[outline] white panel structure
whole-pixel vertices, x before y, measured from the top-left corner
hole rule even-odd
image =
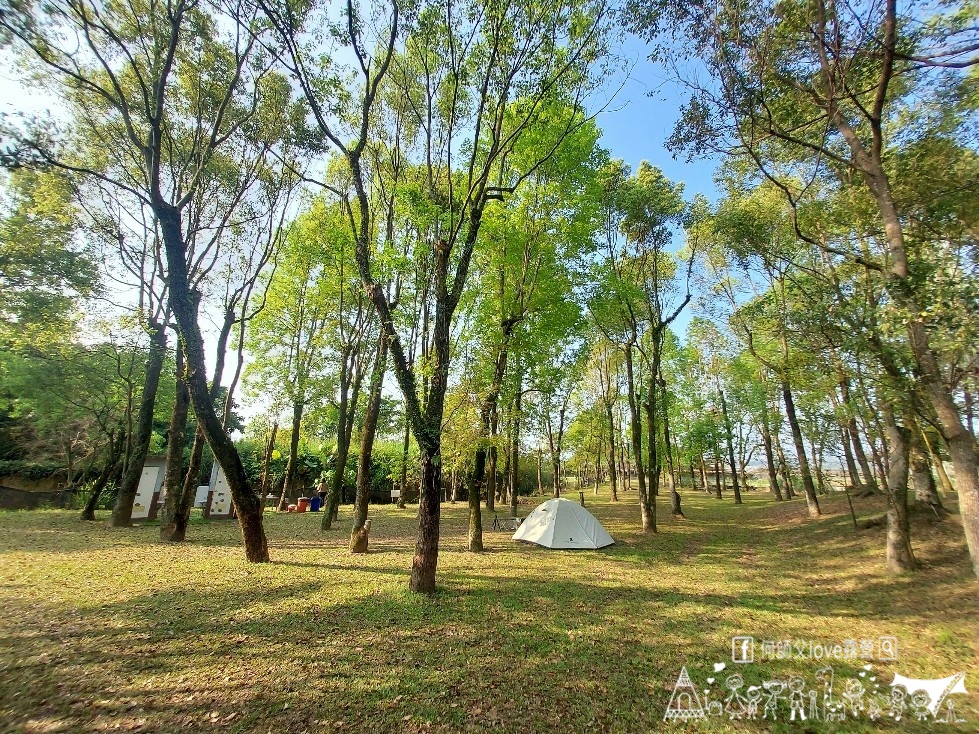
[[[146,519],[149,515],[153,496],[162,482],[163,466],[144,466],[135,497],[132,514],[132,519]]]
[[[215,460],[211,476],[210,489],[212,496],[208,517],[213,518],[227,518],[232,516],[232,500],[230,490],[224,473],[219,464]]]

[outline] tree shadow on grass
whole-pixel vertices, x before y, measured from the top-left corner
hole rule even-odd
[[[15,725],[39,716],[66,723],[62,731],[83,731],[142,722],[142,731],[329,731],[340,721],[350,731],[418,731],[426,720],[443,724],[448,731],[646,731],[661,718],[680,667],[686,665],[701,685],[728,650],[710,644],[730,637],[732,596],[717,593],[695,594],[519,575],[504,580],[489,574],[449,571],[442,575],[441,591],[433,598],[366,589],[337,603],[328,592],[337,579],[304,579],[269,588],[205,588],[178,585],[165,594],[147,593],[122,601],[74,610],[82,624],[67,628],[57,618],[64,610],[46,610],[51,624],[17,629],[5,645],[21,655],[22,665],[2,668],[0,684],[18,677],[17,695],[0,699]],[[797,614],[828,604],[828,594],[778,600],[784,608],[743,607],[772,613],[772,621],[789,606]],[[785,661],[765,673],[814,675],[813,668]],[[796,623],[782,625],[784,636],[814,636]],[[839,667],[840,674],[856,675],[856,665]],[[400,568],[373,569],[389,575],[404,573]],[[758,685],[763,671],[744,674]],[[816,724],[809,732],[832,731]]]

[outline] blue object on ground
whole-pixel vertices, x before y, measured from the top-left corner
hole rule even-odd
[[[323,502],[322,498],[318,496],[313,496],[309,502],[309,512],[317,512],[321,509]]]

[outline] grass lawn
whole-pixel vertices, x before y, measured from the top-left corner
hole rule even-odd
[[[246,564],[234,522],[194,522],[185,546],[161,545],[154,524],[115,531],[66,511],[0,512],[0,732],[186,731],[265,732],[555,732],[756,731],[760,732],[979,731],[979,595],[956,516],[941,523],[915,515],[914,547],[923,570],[903,577],[887,576],[884,566],[884,528],[854,531],[844,498],[823,498],[824,518],[809,522],[802,499],[777,504],[762,492],[747,493],[744,506],[684,490],[685,521],[670,518],[666,496],[659,499],[660,533],[642,537],[635,491],[616,504],[587,492],[586,503],[618,542],[602,551],[550,551],[509,541],[509,533],[486,532],[486,553],[465,552],[465,505],[444,505],[439,594],[429,599],[406,592],[416,522],[413,508],[373,507],[372,553],[359,557],[347,553],[349,508],[342,508],[340,529],[321,535],[318,515],[269,515],[267,521],[273,564]],[[686,724],[662,722],[682,665],[709,701],[729,695],[721,685],[735,671],[750,685],[800,675],[813,688],[820,663],[807,659],[761,661],[764,639],[833,644],[885,636],[898,638],[898,662],[834,660],[836,699],[850,677],[886,689],[896,671],[909,678],[941,678],[965,670],[968,695],[951,696],[962,724],[918,722],[909,708],[900,722],[848,718],[842,722],[787,722],[789,706],[783,698],[776,721],[731,721],[721,715]],[[732,636],[756,638],[754,664],[732,663]],[[864,517],[882,513],[879,500],[859,500],[856,511]]]

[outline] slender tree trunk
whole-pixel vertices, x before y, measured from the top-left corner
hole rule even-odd
[[[166,354],[167,337],[165,324],[151,320],[148,324],[150,335],[150,342],[140,406],[137,417],[131,451],[110,521],[111,527],[126,527],[131,525],[133,507],[149,446],[152,435],[152,428],[155,403]]]
[[[790,386],[787,380],[783,378],[781,384],[783,398],[786,410],[786,418],[790,426],[800,467],[803,485],[810,517],[817,517],[821,514],[816,493],[806,455],[805,447],[802,434],[796,413],[794,402]]]
[[[931,464],[918,422],[913,415],[908,414],[905,420],[909,433],[909,456],[911,481],[915,491],[915,501],[930,506],[939,516],[944,510],[931,469]]]
[[[171,511],[173,519],[172,529],[169,534],[168,542],[184,542],[188,528],[191,508],[199,481],[199,474],[203,457],[203,450],[206,442],[199,424],[196,429],[186,472],[184,476],[182,489],[177,499],[176,507],[172,511],[168,510],[164,501],[164,515]],[[236,319],[234,311],[227,308],[217,344],[215,366],[210,388],[212,403],[217,399],[225,362],[228,342]],[[226,405],[224,421],[227,425],[227,409],[231,405]],[[226,399],[230,403],[232,395],[230,388]]]
[[[786,499],[791,499],[795,496],[795,492],[793,488],[791,475],[787,461],[780,440],[775,443],[777,457],[778,455],[779,465],[785,488],[785,495]]]
[[[674,454],[672,450],[669,413],[665,390],[664,396],[661,402],[664,433],[664,446],[669,470],[668,483],[671,499],[671,512],[673,516],[684,517],[681,506],[681,498],[678,491],[677,484],[680,475],[679,464],[679,454]],[[677,470],[674,475],[674,459],[676,458]]]
[[[407,489],[407,473],[410,438],[410,423],[406,418],[403,443],[401,469],[399,486],[400,490],[397,506],[402,509],[405,507],[405,496]]]
[[[522,412],[522,374],[518,374],[513,407],[513,418],[511,444],[510,489],[510,517],[517,517],[518,512],[519,462],[519,440]]]
[[[718,392],[720,399],[722,410],[722,414],[725,426],[725,430],[728,453],[732,477],[735,504],[742,504],[742,499],[739,484],[733,440],[733,432],[726,401],[723,390],[718,385]]]
[[[495,512],[495,505],[498,488],[497,474],[498,468],[497,464],[498,454],[497,447],[494,442],[487,448],[486,455],[486,471],[485,482],[486,508],[488,512]],[[491,418],[490,433],[490,440],[495,441],[497,437],[497,432],[495,427],[496,421],[495,417]]]
[[[927,344],[927,335],[920,323],[921,329],[913,330],[913,338],[920,340],[916,350],[916,360],[922,368],[922,386],[938,416],[955,473],[955,488],[958,496],[959,510],[975,575],[979,578],[979,469],[975,437],[963,424],[957,407],[948,390],[941,381],[940,372],[934,356]]]
[[[632,448],[634,464],[638,479],[642,532],[647,533],[655,532],[655,519],[650,508],[642,457],[642,428],[637,396],[636,397],[632,353],[632,347],[630,343],[625,350],[628,401],[630,411]]]
[[[913,569],[915,565],[910,539],[910,522],[908,510],[909,442],[910,437],[908,429],[897,424],[891,411],[887,408],[884,412],[884,420],[890,446],[888,489],[887,538],[886,553],[888,570],[892,573],[899,573]]]
[[[876,483],[882,485],[885,492],[887,491],[888,472],[883,460],[877,447],[877,442],[868,436],[873,464],[877,474],[878,480]]]
[[[292,417],[289,454],[285,471],[285,479],[282,493],[279,500],[279,511],[283,510],[294,490],[298,465],[298,451],[304,406],[304,402],[298,398],[293,405],[293,413]]]
[[[269,493],[272,488],[271,484],[270,467],[274,450],[278,427],[278,421],[273,421],[268,441],[266,445],[264,454],[260,488],[263,496]],[[281,505],[281,498],[280,503],[279,510],[285,509]]]
[[[120,436],[117,440],[110,431],[110,450],[105,466],[93,486],[84,508],[81,513],[81,520],[94,521],[96,517],[95,512],[102,493],[112,477],[119,469],[125,443]]]
[[[596,451],[594,467],[594,483],[593,494],[597,495],[599,491],[601,468],[601,463],[603,452],[603,441],[601,436],[596,443],[597,448]]]
[[[863,477],[863,485],[866,493],[875,494],[879,494],[880,490],[861,441],[856,419],[851,415],[847,425],[847,431],[853,451],[853,455],[859,467]]]
[[[814,470],[815,481],[818,493],[825,495],[827,494],[822,468],[821,454],[817,451],[817,447],[815,441],[810,441],[810,452],[812,463],[811,465]]]
[[[610,489],[611,501],[615,502],[618,501],[617,490],[617,485],[618,477],[616,463],[615,425],[611,405],[610,403],[606,403],[605,408],[606,419],[608,424],[609,436],[607,461],[610,484]]]
[[[660,479],[661,460],[658,450],[656,431],[656,409],[654,396],[650,395],[649,399],[645,404],[647,428],[647,451],[648,463],[647,472],[648,476],[647,485],[648,529],[644,521],[644,532],[658,532],[657,525],[657,505],[656,501],[658,494]]]
[[[169,299],[185,349],[190,397],[198,421],[217,461],[224,471],[236,510],[242,534],[246,557],[250,562],[269,562],[268,544],[263,526],[262,502],[249,486],[246,474],[236,449],[215,412],[207,384],[203,340],[197,320],[196,298],[191,293],[186,270],[186,250],[182,239],[179,210],[157,201],[153,205],[160,224],[166,251],[169,276]]]
[[[841,426],[841,442],[844,453],[845,467],[849,481],[844,482],[854,487],[854,490],[861,494],[864,492],[851,447],[849,432],[846,426],[845,421]]]
[[[468,507],[469,511],[468,540],[468,549],[472,552],[480,552],[484,551],[482,532],[481,503],[481,496],[486,487],[486,468],[488,449],[484,440],[477,445],[475,456],[474,467],[470,484]],[[483,437],[488,436],[490,423],[489,406],[484,404],[481,414],[481,422]],[[487,510],[491,511],[491,505],[487,501]]]
[[[922,429],[922,439],[932,463],[940,480],[942,487],[946,497],[951,497],[954,490],[947,474],[944,468],[941,457],[934,449],[926,433]]]
[[[355,501],[349,551],[353,553],[367,553],[369,540],[367,522],[370,497],[372,452],[375,438],[381,403],[383,381],[387,362],[387,340],[383,329],[379,335],[378,351],[371,374],[368,398],[361,435],[361,443],[358,458]]]
[[[347,355],[350,374],[347,380],[348,390],[341,389],[340,414],[338,429],[336,470],[333,475],[324,513],[321,523],[321,530],[326,531],[332,529],[332,523],[336,519],[343,492],[343,484],[346,466],[348,460],[356,409],[359,398],[361,375],[354,363],[356,356],[352,353]]]
[[[722,488],[723,484],[722,477],[721,462],[719,456],[719,450],[715,446],[714,463],[715,493],[718,500],[722,499]]]
[[[172,542],[176,530],[177,516],[184,489],[183,460],[185,433],[187,425],[190,399],[184,375],[184,361],[182,343],[178,340],[176,356],[176,391],[169,429],[166,456],[166,467],[163,488],[163,509],[160,520],[160,539],[165,542]]]
[[[538,446],[537,457],[537,472],[538,494],[543,495],[543,487],[542,466],[543,462],[542,449]]]
[[[854,412],[854,407],[851,400],[849,380],[845,375],[841,375],[839,382],[842,409],[846,411],[846,427],[853,450],[853,457],[859,465],[863,475],[865,487],[864,491],[874,494],[879,493],[879,489],[861,442],[859,430]],[[853,486],[858,486],[856,478]]]
[[[766,404],[762,417],[760,428],[766,459],[770,490],[778,502],[783,501],[782,493],[780,489],[772,444],[772,439],[769,428],[769,420],[767,406]]]

